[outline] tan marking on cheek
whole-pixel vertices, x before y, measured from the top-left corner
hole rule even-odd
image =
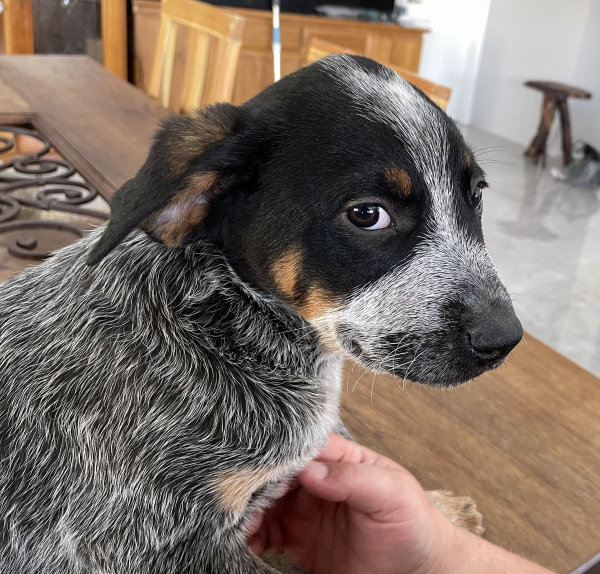
[[[317,320],[328,312],[336,308],[338,304],[324,289],[317,287],[310,287],[305,295],[298,292],[298,285],[302,258],[300,249],[291,249],[272,265],[271,271],[274,281],[277,287],[286,297],[288,304],[302,317],[316,326],[321,336],[322,342],[328,351],[338,351],[340,348],[331,329],[322,329]]]
[[[304,318],[310,321],[319,317],[336,307],[336,303],[332,299],[322,288],[311,288],[308,293],[304,298],[301,305],[299,306],[298,311]]]
[[[340,305],[322,289],[313,288],[310,292],[308,297],[304,300],[302,308],[298,310],[299,314],[309,321],[316,329],[319,334],[319,338],[324,352],[328,352],[337,353],[344,352],[336,336],[336,322],[326,313],[337,308]]]
[[[197,229],[209,212],[210,204],[219,175],[215,172],[207,172],[200,174],[196,174],[190,177],[187,188],[169,201],[165,207],[145,220],[141,226],[145,231],[149,231],[158,237],[167,245],[171,247],[181,246],[185,237]]]
[[[239,470],[223,475],[218,482],[217,487],[217,495],[223,507],[238,516],[243,513],[252,495],[258,490],[270,482],[283,479],[281,468],[272,468],[270,469],[251,470],[249,469]]]
[[[406,171],[402,169],[396,168],[390,168],[385,173],[385,178],[388,183],[395,186],[399,189],[401,196],[405,198],[409,196],[411,192],[412,188],[412,183],[410,177]]]
[[[274,263],[271,270],[274,281],[278,289],[287,297],[292,301],[295,297],[301,261],[301,252],[297,249],[292,249],[287,252]]]

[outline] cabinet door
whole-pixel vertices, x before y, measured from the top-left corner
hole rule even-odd
[[[422,40],[422,35],[412,33],[398,34],[394,36],[390,52],[390,59],[385,62],[405,69],[415,73],[419,73],[419,68]]]
[[[239,105],[245,102],[273,83],[274,79],[273,66],[273,54],[269,51],[252,51],[242,48],[231,102],[235,105]],[[282,76],[288,75],[301,67],[302,61],[299,53],[289,52],[283,51],[281,55],[281,72]]]

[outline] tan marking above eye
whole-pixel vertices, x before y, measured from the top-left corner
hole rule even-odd
[[[471,155],[467,152],[466,153],[466,160],[467,166],[469,173],[470,176],[472,176],[473,166],[473,159]]]
[[[280,467],[268,469],[259,469],[253,470],[247,469],[237,470],[223,475],[218,481],[216,487],[217,495],[223,507],[238,516],[243,513],[252,495],[258,490],[270,482],[281,480],[285,476]]]
[[[206,172],[190,176],[186,189],[170,200],[163,208],[146,219],[140,227],[144,230],[150,232],[161,239],[165,244],[171,247],[181,246],[186,236],[193,232],[198,227],[209,212],[209,201],[212,197],[218,180],[218,174],[214,172]]]
[[[292,300],[296,297],[296,288],[300,271],[301,257],[301,251],[293,247],[282,256],[272,265],[271,270],[274,281],[278,289],[287,297]]]
[[[411,178],[405,170],[398,168],[391,168],[385,171],[385,178],[386,182],[398,188],[402,197],[406,198],[410,195],[412,188]]]

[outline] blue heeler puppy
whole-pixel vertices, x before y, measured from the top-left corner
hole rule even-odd
[[[202,110],[195,116],[166,119],[140,172],[114,195],[111,223],[0,287],[0,573],[5,574],[254,574],[274,572],[249,552],[243,539],[251,512],[267,504],[277,485],[298,473],[326,442],[329,431],[342,428],[338,414],[341,364],[347,355],[376,370],[437,387],[455,386],[501,364],[522,336],[522,328],[484,246],[481,224],[483,173],[453,122],[418,90],[391,71],[365,58],[332,56],[288,76],[238,108],[224,103]],[[481,532],[478,513],[468,516],[443,493],[431,495],[455,520]]]

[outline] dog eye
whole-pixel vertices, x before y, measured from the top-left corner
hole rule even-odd
[[[374,230],[386,228],[390,225],[391,219],[388,213],[380,206],[367,204],[363,204],[350,208],[347,212],[347,216],[351,223],[352,223],[358,227],[367,230]]]
[[[471,203],[474,209],[480,214],[482,210],[482,190],[488,186],[487,182],[483,181],[479,181],[473,189],[471,193]]]

